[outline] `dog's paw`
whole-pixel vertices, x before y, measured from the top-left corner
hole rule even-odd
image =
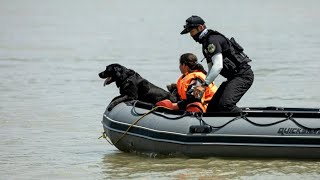
[[[173,84],[170,84],[166,86],[168,91],[171,92],[173,92],[176,88],[177,90],[177,85],[175,83],[171,83]]]

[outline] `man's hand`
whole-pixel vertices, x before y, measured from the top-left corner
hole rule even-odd
[[[207,86],[199,86],[195,87],[193,94],[195,97],[195,98],[200,99],[201,99],[205,91],[206,87]]]

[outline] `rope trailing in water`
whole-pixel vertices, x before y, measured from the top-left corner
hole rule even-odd
[[[105,140],[107,136],[105,132],[102,132],[102,134],[98,139],[104,138]]]
[[[98,139],[104,138],[105,139],[109,142],[109,144],[113,145],[110,141],[106,133],[107,132],[102,132],[102,134]]]

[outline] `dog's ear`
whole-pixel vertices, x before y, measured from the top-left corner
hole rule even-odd
[[[116,77],[120,78],[121,77],[121,73],[120,72],[116,72],[115,76],[116,74]]]
[[[115,66],[114,69],[116,77],[120,78],[121,77],[121,73],[122,69],[119,67]]]
[[[114,66],[114,71],[116,71],[116,72],[121,70],[121,68],[117,66]]]

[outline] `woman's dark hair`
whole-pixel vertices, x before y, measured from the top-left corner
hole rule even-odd
[[[204,74],[208,74],[207,73],[202,65],[198,63],[197,58],[194,54],[190,53],[186,53],[181,55],[179,60],[180,62],[180,64],[184,64],[188,66],[191,70],[198,70],[204,73]]]

